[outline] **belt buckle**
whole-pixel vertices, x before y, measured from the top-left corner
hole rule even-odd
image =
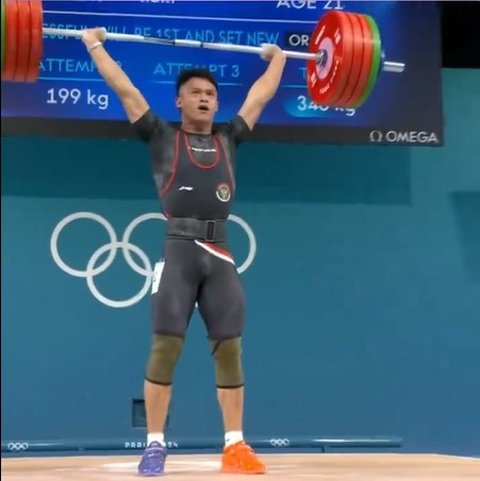
[[[216,222],[212,220],[208,220],[207,223],[206,236],[206,240],[209,241],[213,241],[215,240]]]

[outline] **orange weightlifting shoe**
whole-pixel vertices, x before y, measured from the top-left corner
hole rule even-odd
[[[221,473],[258,474],[265,474],[266,470],[265,466],[258,458],[250,446],[243,441],[241,441],[224,448],[222,459]]]

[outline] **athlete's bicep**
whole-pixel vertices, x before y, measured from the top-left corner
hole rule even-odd
[[[245,122],[248,126],[252,131],[265,107],[265,103],[261,102],[253,96],[248,95],[244,103],[240,109],[238,114]]]
[[[132,87],[127,89],[120,97],[121,102],[129,120],[132,124],[138,121],[150,108],[146,100],[138,89],[132,86]]]

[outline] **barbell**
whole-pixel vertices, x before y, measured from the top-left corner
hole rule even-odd
[[[308,52],[284,50],[285,56],[290,59],[307,60],[306,76],[307,88],[310,96],[315,104],[343,108],[359,107],[369,98],[381,71],[399,73],[404,72],[405,64],[397,62],[385,61],[379,29],[372,16],[350,12],[331,10],[321,17],[310,37]],[[82,38],[82,30],[43,28],[43,9],[41,0],[1,0],[1,27],[2,45],[1,50],[2,80],[13,82],[34,82],[38,80],[41,61],[43,54],[43,35]],[[262,55],[265,49],[261,46],[252,46],[223,43],[213,43],[182,39],[175,39],[106,32],[106,39],[114,41],[135,42],[161,45],[211,49]]]

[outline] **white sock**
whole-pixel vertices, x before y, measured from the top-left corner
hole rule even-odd
[[[229,446],[241,441],[243,441],[243,435],[242,431],[230,431],[225,434],[225,446]]]
[[[147,446],[151,444],[153,442],[157,442],[164,446],[166,445],[165,440],[164,433],[158,432],[151,432],[153,433],[148,433],[147,438]]]

